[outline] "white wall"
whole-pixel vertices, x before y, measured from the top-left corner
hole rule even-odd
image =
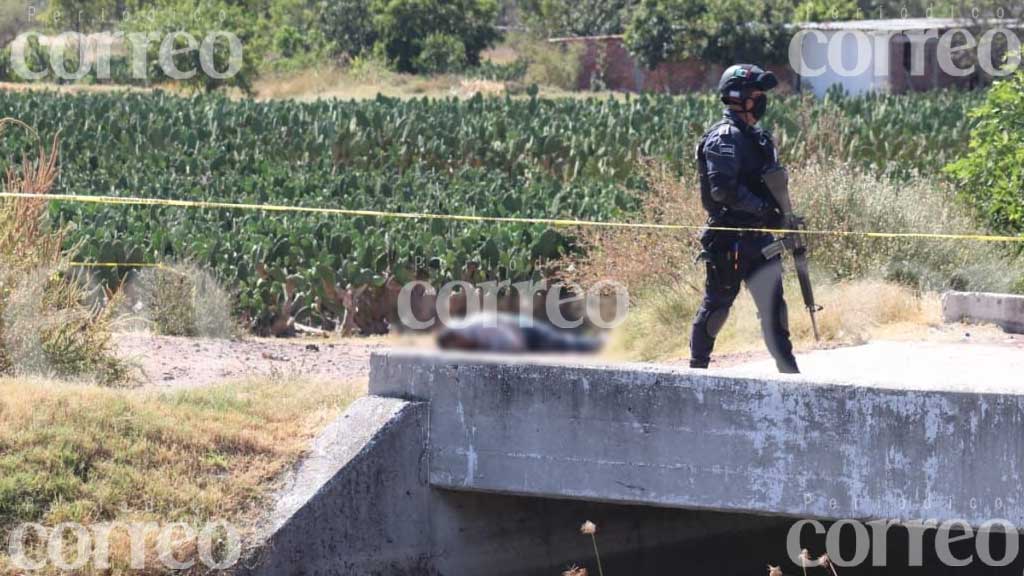
[[[889,33],[855,31],[802,31],[799,48],[802,60],[796,68],[801,77],[801,89],[822,97],[832,85],[839,84],[852,95],[873,91],[886,91],[889,87]]]

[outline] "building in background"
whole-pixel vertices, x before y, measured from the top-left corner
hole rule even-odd
[[[716,86],[725,67],[696,59],[685,59],[661,63],[652,70],[639,63],[628,51],[622,35],[605,35],[555,38],[548,40],[554,44],[567,47],[576,46],[580,51],[581,64],[576,88],[582,90],[602,89],[633,92],[676,93],[702,91]],[[779,75],[783,88],[794,86],[795,78],[788,67],[771,68]]]
[[[794,71],[799,78],[800,88],[822,96],[833,86],[839,86],[846,92],[853,95],[874,92],[899,93],[947,88],[971,89],[992,79],[978,63],[975,52],[955,49],[966,41],[964,34],[950,34],[954,30],[967,30],[977,42],[987,33],[1000,29],[1019,35],[1021,28],[1019,20],[982,21],[961,19],[915,18],[905,19],[842,21],[798,24],[799,60]],[[993,34],[995,39],[991,61],[998,67],[1005,52],[1005,35]],[[953,50],[945,49],[950,58],[945,67],[941,65],[940,39],[948,35]],[[959,74],[958,69],[968,70],[973,64],[973,71]]]
[[[1013,32],[1019,39],[1024,31],[1018,20],[983,20],[916,18],[905,19],[844,21],[794,24],[793,29],[798,38],[791,54],[792,63],[765,63],[780,79],[780,91],[810,91],[821,97],[835,85],[852,95],[874,92],[899,93],[947,88],[971,89],[991,80],[970,51],[953,51],[951,61],[958,68],[967,68],[974,63],[974,71],[967,74],[948,73],[940,64],[940,38],[951,30],[960,29],[969,31],[978,42],[985,33],[998,29]],[[680,93],[707,90],[716,86],[724,66],[695,59],[685,59],[663,63],[651,70],[637,62],[628,51],[621,35],[554,38],[549,41],[556,45],[580,47],[581,63],[577,86],[580,90],[604,89],[637,92]],[[997,34],[992,60],[998,68],[1006,49],[1005,38]],[[952,46],[956,47],[965,41],[959,34],[952,38]]]

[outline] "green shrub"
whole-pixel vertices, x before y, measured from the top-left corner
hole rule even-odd
[[[370,9],[378,38],[377,42],[388,59],[401,72],[418,72],[417,60],[431,36],[446,35],[459,39],[464,47],[466,63],[472,66],[479,65],[481,52],[494,44],[500,35],[494,25],[499,10],[496,0],[371,0]]]
[[[960,197],[975,208],[991,227],[1003,233],[1016,234],[1024,233],[1024,73],[1018,73],[994,84],[988,92],[985,102],[972,113],[976,123],[971,135],[969,152],[962,158],[950,164],[945,170],[958,184]]]
[[[0,46],[6,46],[29,24],[30,18],[26,4],[20,0],[0,0]]]
[[[633,12],[626,30],[626,44],[639,61],[651,68],[664,61],[676,58],[695,58],[727,65],[735,62],[740,54],[745,61],[762,62],[782,62],[786,60],[791,36],[787,26],[794,12],[791,2],[744,2],[733,0],[642,0]]]
[[[221,74],[235,64],[239,72],[228,78],[215,78],[202,71],[200,51],[196,49],[183,52],[172,56],[177,69],[184,72],[195,71],[193,77],[180,81],[191,89],[210,91],[227,86],[236,87],[248,93],[252,90],[251,83],[256,74],[257,64],[270,47],[259,41],[256,18],[245,7],[218,0],[171,0],[167,3],[133,14],[121,25],[126,33],[154,33],[163,35],[180,32],[188,32],[199,42],[216,32],[229,31],[240,40],[242,47],[241,61],[232,63],[230,50],[225,39],[221,37],[214,43],[213,66]],[[151,42],[148,46],[146,81],[151,82],[171,81],[159,60],[160,42]],[[175,49],[186,48],[184,37],[177,37]]]
[[[526,74],[530,62],[525,58],[519,57],[512,61],[505,63],[498,63],[488,60],[482,61],[479,66],[470,70],[469,74],[471,77],[500,82],[515,82],[522,81]]]
[[[636,0],[517,0],[522,21],[533,34],[541,39],[558,36],[581,36],[615,34],[622,34],[631,8],[636,4]]]
[[[983,224],[978,223],[969,209],[957,201],[955,190],[926,176],[903,182],[876,176],[859,169],[820,163],[794,168],[792,185],[795,203],[799,211],[807,215],[809,228],[819,230],[982,234],[991,233]],[[816,268],[837,279],[879,277],[923,290],[942,291],[948,289],[1005,292],[1014,291],[1024,279],[1024,259],[1017,257],[1004,245],[970,241],[907,237],[899,238],[872,238],[856,235],[814,235],[809,240]]]
[[[299,30],[292,26],[287,25],[278,29],[274,37],[274,47],[282,56],[290,58],[294,56],[306,48],[304,42],[304,36]]]
[[[525,83],[557,87],[566,90],[572,90],[576,89],[581,69],[582,46],[571,44],[556,46],[544,41],[523,43],[520,48],[528,64],[523,80]]]
[[[322,35],[331,41],[331,53],[354,57],[370,49],[376,42],[378,36],[370,9],[370,2],[366,0],[320,0],[316,3],[317,25]]]
[[[465,47],[461,40],[448,34],[431,34],[424,42],[422,50],[415,60],[415,67],[422,73],[448,73],[462,71],[467,66],[467,59]]]
[[[24,51],[24,62],[27,69],[32,73],[46,72],[51,77],[49,50],[40,44],[37,36],[27,36]],[[9,45],[0,50],[0,80],[16,82],[26,82],[31,80],[20,75],[14,66],[12,59],[12,47]]]

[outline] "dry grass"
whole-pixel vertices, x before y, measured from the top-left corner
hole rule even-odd
[[[179,521],[198,526],[211,519],[227,520],[240,527],[252,526],[275,480],[307,450],[309,439],[359,394],[359,384],[329,386],[292,380],[256,380],[172,393],[137,390],[119,390],[36,379],[0,379],[0,526],[0,535],[17,523],[31,521],[53,526],[61,522],[95,523],[153,521],[164,523]],[[115,541],[113,566],[125,566],[129,556],[126,544]],[[6,558],[0,555],[0,573],[14,573]],[[86,568],[83,575],[101,572]],[[147,573],[165,573],[155,567]]]
[[[609,91],[583,92],[575,90],[581,55],[580,47],[560,47],[514,34],[508,41],[484,53],[481,57],[497,64],[506,64],[522,57],[530,61],[523,82],[504,83],[477,79],[471,75],[445,74],[428,76],[396,73],[371,57],[358,57],[344,66],[330,64],[295,72],[268,74],[256,80],[254,87],[260,100],[286,99],[307,100],[334,98],[345,100],[362,100],[375,98],[379,95],[397,98],[417,98],[422,97],[441,98],[454,97],[467,98],[477,94],[504,96],[507,92],[517,98],[526,98],[524,86],[538,84],[540,96],[551,98],[587,98],[594,97],[624,99],[626,93]]]
[[[920,178],[904,183],[895,182],[844,166],[826,163],[811,163],[794,171],[793,186],[794,203],[808,216],[808,228],[820,230],[945,233],[988,233],[976,220],[969,209],[956,199],[955,190],[941,182]],[[907,238],[869,238],[853,235],[818,235],[810,237],[809,244],[814,254],[815,265],[828,271],[832,277],[846,279],[876,276],[925,290],[944,290],[949,289],[1006,292],[1024,290],[1024,260],[1014,256],[1002,245],[974,241]]]
[[[89,293],[81,279],[69,273],[68,265],[73,252],[64,250],[64,231],[51,228],[47,214],[48,202],[43,198],[0,198],[0,374],[54,374],[62,376],[92,378],[105,383],[120,384],[130,379],[127,367],[111,355],[109,323],[114,306],[101,308],[95,294]],[[13,127],[27,131],[37,143],[35,154],[23,156],[20,166],[10,166],[5,170],[4,191],[31,194],[48,194],[56,178],[59,141],[55,134],[49,151],[32,128],[15,119],[0,120],[0,132]]]
[[[329,98],[362,100],[375,98],[379,95],[398,98],[436,97],[441,98],[460,94],[463,79],[455,75],[424,76],[395,73],[374,62],[364,62],[344,68],[328,66],[291,73],[275,74],[262,77],[253,84],[260,100],[291,99],[303,101]]]
[[[868,279],[817,285],[815,298],[825,308],[816,316],[823,346],[861,344],[900,327],[918,330],[940,322],[938,295],[933,293],[920,294],[907,287],[876,280]],[[688,356],[690,324],[699,304],[700,295],[690,287],[678,286],[649,289],[640,294],[625,323],[614,332],[607,352],[613,357],[648,361],[681,359]],[[743,291],[737,299],[729,318],[716,343],[716,355],[764,350],[755,304],[747,291]],[[795,347],[807,349],[816,347],[808,314],[800,305],[799,290],[794,278],[788,276],[785,287],[789,304],[790,327]]]
[[[899,327],[924,327],[939,321],[937,292],[947,288],[1008,291],[1022,285],[1024,262],[996,245],[921,239],[877,239],[854,236],[813,236],[810,242],[816,299],[825,309],[817,316],[824,345],[861,343]],[[561,274],[586,286],[603,279],[615,279],[630,288],[632,307],[625,323],[613,333],[609,354],[626,359],[667,360],[687,357],[690,325],[700,301],[704,282],[704,268],[692,262],[699,248],[695,233],[618,229],[584,229],[577,231],[587,254],[561,262]],[[912,231],[963,231],[977,229],[968,211],[955,201],[951,190],[927,180],[898,184],[840,166],[813,163],[793,170],[792,187],[796,205],[807,215],[810,229]],[[653,165],[648,167],[650,193],[645,194],[640,221],[700,226],[705,218],[699,202],[699,186],[693,173],[677,178]],[[738,299],[716,346],[716,353],[744,352],[763,349],[760,326],[752,299],[745,290]],[[798,348],[814,346],[809,317],[804,310],[794,274],[788,269],[785,278],[791,331]]]
[[[633,294],[653,285],[689,287],[698,292],[703,285],[693,259],[699,249],[698,232],[641,229],[584,227],[573,231],[586,249],[584,254],[567,258],[558,265],[563,276],[586,287],[609,277],[626,285]],[[638,222],[681,225],[699,227],[706,221],[706,215],[701,207],[698,196],[699,184],[692,173],[678,179],[661,165],[651,163],[646,168],[650,190],[645,194],[641,211],[633,220]]]
[[[93,85],[79,84],[59,84],[44,82],[25,83],[17,82],[0,82],[0,91],[9,92],[26,92],[49,91],[58,92],[66,94],[122,92],[152,92],[154,88],[109,84],[97,84]],[[163,86],[159,89],[167,89],[167,86]]]

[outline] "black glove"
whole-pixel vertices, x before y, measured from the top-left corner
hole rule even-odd
[[[760,218],[766,228],[773,229],[786,229],[786,217],[776,208],[766,203],[762,209],[760,216]]]

